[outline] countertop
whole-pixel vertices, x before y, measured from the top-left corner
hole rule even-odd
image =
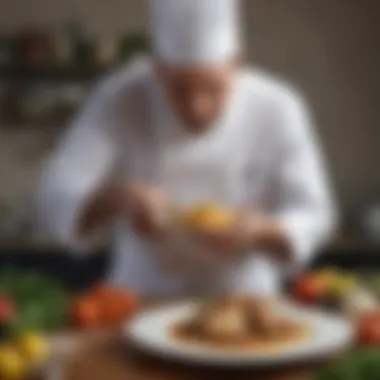
[[[53,242],[37,240],[30,237],[31,236],[19,235],[21,236],[4,237],[0,237],[0,254],[10,250],[16,253],[24,254],[29,253],[29,254],[38,253],[45,251],[58,252],[68,250]],[[322,251],[331,254],[350,253],[354,254],[359,251],[361,252],[365,251],[367,252],[380,253],[380,242],[374,242],[359,236],[340,236],[332,240]],[[105,244],[95,250],[106,252],[107,250],[107,245]]]
[[[88,337],[80,341],[75,348],[76,359],[71,351],[70,358],[66,357],[60,366],[58,360],[50,372],[50,376],[58,376],[63,380],[81,380],[85,379],[100,380],[105,380],[109,379],[116,380],[128,379],[133,380],[169,380],[216,379],[220,378],[232,380],[236,379],[289,380],[310,380],[317,369],[326,364],[326,361],[331,359],[318,360],[318,363],[293,363],[283,368],[277,367],[265,369],[223,369],[184,365],[148,356],[134,349],[123,336],[120,331],[109,331],[97,336]]]

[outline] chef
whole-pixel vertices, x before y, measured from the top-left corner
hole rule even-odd
[[[330,237],[334,224],[334,212],[322,160],[307,107],[302,97],[289,85],[259,70],[248,67],[243,60],[244,48],[239,28],[239,0],[150,0],[153,52],[151,57],[141,57],[122,67],[100,83],[68,131],[44,172],[38,195],[39,225],[44,232],[80,255],[89,251],[108,228],[113,227],[113,258],[109,276],[110,283],[124,286],[145,294],[183,294],[187,292],[204,293],[222,291],[275,294],[284,276],[307,265],[316,251]],[[169,226],[170,216],[173,209],[211,201],[236,212],[236,223],[218,232],[195,234],[191,237],[198,245],[174,243],[174,229]],[[170,266],[170,258],[176,257],[177,262]]]

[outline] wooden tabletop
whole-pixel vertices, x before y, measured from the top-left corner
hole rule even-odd
[[[120,332],[106,332],[94,339],[88,340],[69,362],[64,371],[63,380],[168,380],[217,379],[221,378],[243,380],[249,379],[268,380],[311,380],[316,370],[322,362],[302,366],[296,365],[283,369],[253,370],[221,370],[180,365],[145,356],[132,348],[126,341]]]

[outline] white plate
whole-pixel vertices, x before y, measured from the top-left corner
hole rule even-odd
[[[250,366],[254,367],[286,365],[290,363],[321,359],[349,348],[353,342],[354,334],[352,325],[346,320],[338,316],[314,310],[307,309],[285,303],[280,306],[281,312],[306,323],[312,327],[310,337],[293,346],[280,349],[270,353],[244,352],[234,352],[184,344],[172,338],[170,334],[170,329],[173,325],[190,316],[196,311],[197,307],[196,303],[191,301],[164,306],[143,312],[135,317],[132,321],[125,325],[124,330],[127,338],[138,348],[146,353],[186,363],[223,366]]]

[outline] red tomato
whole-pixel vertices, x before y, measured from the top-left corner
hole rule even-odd
[[[119,300],[110,298],[112,299],[107,300],[107,302],[102,302],[101,305],[101,315],[102,323],[105,325],[109,326],[113,326],[117,325],[122,321],[122,317],[123,313],[122,304]]]
[[[357,329],[358,336],[359,342],[363,344],[376,345],[380,345],[380,311],[374,311],[376,312],[369,313],[360,317],[358,322]]]
[[[323,283],[317,281],[314,277],[310,276],[306,276],[297,280],[292,289],[292,294],[295,298],[297,300],[301,302],[308,303],[314,303],[320,300],[323,296],[325,291]]]
[[[73,317],[75,325],[86,328],[99,326],[101,322],[101,318],[99,306],[95,300],[88,298],[84,298],[79,300],[78,300],[74,306],[73,311]]]
[[[92,297],[93,297],[97,299],[105,299],[105,300],[114,295],[115,291],[116,290],[112,287],[108,285],[103,284],[99,284],[101,285],[98,285],[90,291],[91,298]]]
[[[137,298],[134,293],[124,289],[115,287],[105,284],[100,284],[90,290],[87,297],[93,301],[97,306],[97,320],[99,325],[108,326],[115,326],[123,322],[137,309]]]
[[[102,313],[104,316],[104,320],[107,324],[111,325],[115,325],[119,324],[123,322],[136,310],[137,306],[137,298],[131,293],[127,292],[123,290],[115,290],[115,293],[106,300],[103,300],[101,304],[103,309]]]
[[[130,292],[125,292],[122,298],[122,302],[123,306],[124,316],[127,317],[131,315],[136,312],[139,306],[139,302],[138,297],[134,294]]]
[[[0,322],[7,322],[11,320],[14,316],[15,314],[15,310],[14,303],[8,298],[4,296],[0,296]]]

